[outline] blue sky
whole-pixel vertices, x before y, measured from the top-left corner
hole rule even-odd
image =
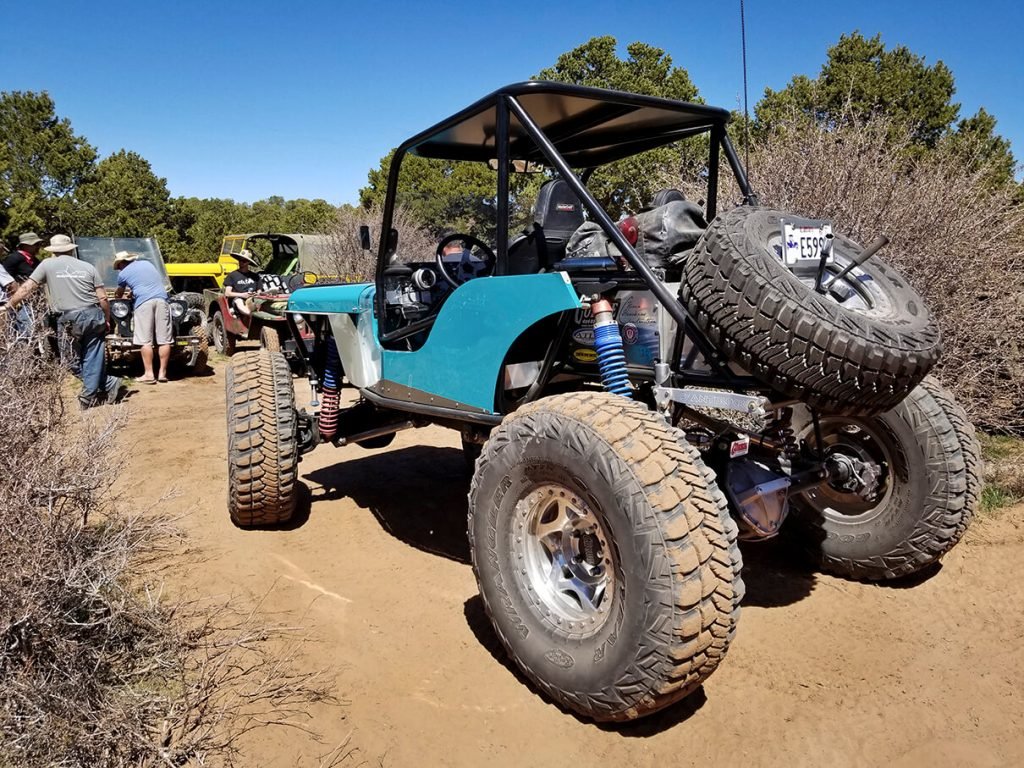
[[[217,1],[4,0],[1,15],[6,41],[0,71],[0,90],[47,90],[60,112],[105,155],[123,148],[140,152],[167,181],[172,195],[228,197],[248,202],[274,195],[354,202],[368,172],[393,145],[503,84],[526,79],[590,37],[611,34],[624,44],[638,40],[663,48],[688,71],[708,103],[736,107],[742,91],[738,0],[691,2],[534,1],[413,3],[382,0]],[[941,58],[954,72],[962,117],[983,106],[998,118],[998,130],[1011,141],[1018,160],[1024,157],[1024,49],[1017,39],[1024,26],[1024,3],[998,0],[980,3],[881,0],[749,2],[747,8],[751,106],[767,87],[780,88],[796,73],[816,75],[830,46],[844,32],[881,33],[887,45],[904,44],[931,63]],[[18,36],[38,43],[18,50]]]

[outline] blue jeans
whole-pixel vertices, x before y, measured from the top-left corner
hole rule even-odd
[[[83,388],[79,399],[85,404],[94,404],[104,392],[108,402],[113,402],[120,387],[120,379],[105,374],[105,349],[106,321],[103,311],[97,305],[63,312],[58,321],[58,336],[62,362],[71,372],[82,380]]]
[[[31,339],[33,330],[34,313],[32,307],[28,302],[25,302],[15,311],[14,322],[18,340],[26,340]]]

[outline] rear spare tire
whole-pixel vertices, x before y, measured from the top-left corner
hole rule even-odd
[[[694,691],[716,668],[733,638],[743,591],[736,527],[710,471],[692,447],[679,441],[679,434],[637,402],[606,393],[577,393],[546,398],[522,407],[493,430],[477,463],[470,493],[468,525],[474,572],[487,614],[509,655],[532,681],[559,704],[597,721],[631,720],[660,709]]]
[[[187,291],[182,291],[173,295],[173,298],[184,301],[189,308],[199,309],[203,309],[205,305],[204,297],[202,293]]]
[[[781,262],[782,219],[793,217],[780,211],[741,206],[712,222],[682,270],[681,299],[712,342],[730,359],[776,390],[823,410],[840,413],[884,412],[909,394],[937,362],[941,350],[939,330],[920,295],[897,272],[874,256],[825,295],[814,292],[814,276],[799,278]],[[862,250],[847,238],[835,236],[833,275]]]
[[[792,496],[793,513],[790,524],[797,528],[810,552],[825,570],[855,578],[874,580],[905,576],[936,562],[960,540],[977,508],[982,486],[982,465],[980,447],[964,411],[934,379],[928,377],[904,401],[891,410],[877,416],[825,416],[820,419],[820,431],[826,453],[840,453],[876,466],[879,473],[875,493],[866,496],[827,484]],[[798,414],[794,423],[798,436],[814,446],[818,438],[806,414]]]
[[[226,380],[228,443],[228,505],[232,522],[242,527],[262,526],[283,523],[292,517],[295,508],[298,458],[297,421],[291,372],[283,355],[260,350],[235,356],[228,370]]]

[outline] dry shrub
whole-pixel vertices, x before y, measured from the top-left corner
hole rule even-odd
[[[866,244],[883,233],[892,241],[878,256],[899,269],[926,298],[943,331],[944,355],[937,373],[980,427],[1024,434],[1024,208],[1014,198],[1014,189],[991,187],[989,170],[972,148],[947,141],[928,154],[912,151],[908,134],[893,140],[900,133],[890,121],[880,117],[865,123],[848,122],[837,126],[794,124],[761,140],[751,148],[752,183],[763,205],[804,215],[831,219],[839,230]],[[723,174],[723,199],[739,198],[734,183]]]
[[[328,238],[326,264],[336,278],[349,282],[372,281],[376,270],[378,238],[383,236],[381,228],[383,211],[378,205],[368,209],[347,207],[339,209],[337,216],[326,234]],[[405,208],[396,204],[391,226],[398,231],[398,254],[423,254],[407,260],[428,261],[433,257],[438,240]],[[359,229],[360,225],[369,225],[373,240],[371,251],[362,250],[359,239]]]
[[[36,353],[37,347],[14,340],[12,330],[0,314],[0,418],[0,450],[5,466],[0,479],[0,676],[0,766],[86,765],[131,766],[233,763],[239,735],[269,722],[303,727],[307,705],[330,698],[321,672],[299,672],[291,662],[297,647],[286,628],[268,626],[236,604],[165,598],[162,583],[163,569],[181,566],[182,540],[166,518],[152,513],[128,514],[110,503],[109,487],[116,473],[113,437],[127,415],[125,406],[89,410],[64,409],[76,390],[59,366]]]
[[[1024,501],[1024,440],[1011,436],[982,434],[980,437],[984,462],[985,487],[982,494],[982,509],[992,510],[1012,505]]]

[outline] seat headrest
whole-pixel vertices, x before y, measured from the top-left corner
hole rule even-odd
[[[677,189],[667,188],[657,192],[652,199],[651,208],[657,208],[670,202],[685,202],[686,199],[682,192]]]
[[[534,215],[534,223],[543,228],[547,236],[563,233],[566,238],[584,222],[582,203],[563,179],[553,179],[544,183],[538,194]]]

